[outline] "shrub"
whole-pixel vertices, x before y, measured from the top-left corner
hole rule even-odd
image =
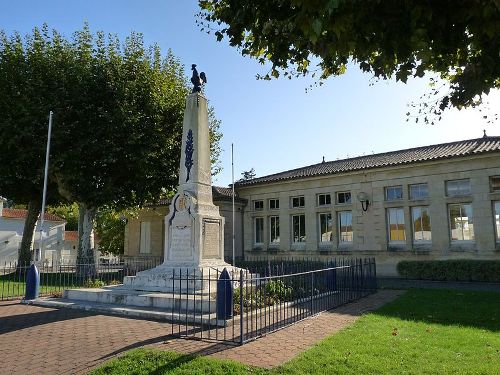
[[[402,261],[398,263],[397,268],[399,275],[409,279],[433,280],[440,281],[464,281],[487,282],[500,282],[500,261],[492,260],[464,260],[421,261]]]
[[[86,288],[102,288],[105,284],[102,280],[96,279],[92,279],[90,278],[85,281],[84,286]]]

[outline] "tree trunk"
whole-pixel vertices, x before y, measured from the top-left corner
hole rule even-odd
[[[88,208],[83,204],[79,204],[79,234],[77,260],[77,275],[86,279],[95,277],[96,273],[94,250],[93,231],[97,209],[95,208]]]
[[[27,216],[25,220],[22,239],[21,244],[18,255],[18,267],[22,267],[29,266],[32,258],[32,250],[33,239],[35,231],[36,225],[40,211],[40,205],[39,201],[35,200],[31,200],[28,204]]]

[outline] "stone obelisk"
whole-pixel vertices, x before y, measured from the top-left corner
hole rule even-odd
[[[224,262],[224,218],[220,216],[218,207],[213,204],[211,182],[211,169],[207,101],[201,91],[195,91],[196,85],[194,91],[187,97],[184,117],[179,182],[178,190],[172,199],[169,209],[169,213],[165,218],[165,231],[164,260],[163,264],[155,268],[138,273],[135,277],[125,277],[124,284],[138,290],[172,291],[173,284],[172,279],[173,275],[188,274],[194,277],[201,275],[214,277],[216,268],[220,270],[231,265]],[[205,288],[202,283],[198,285],[189,285],[190,289]]]

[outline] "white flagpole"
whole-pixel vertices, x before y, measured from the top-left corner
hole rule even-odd
[[[38,255],[38,259],[34,259],[37,261],[40,261],[42,257],[43,245],[43,227],[45,216],[46,193],[47,189],[48,169],[49,162],[50,144],[52,125],[52,119],[53,113],[51,110],[49,113],[48,136],[47,140],[46,155],[45,164],[44,179],[43,192],[41,213],[40,228],[40,250]]]
[[[235,198],[234,177],[234,146],[232,142],[231,149],[231,153],[232,175],[232,251],[233,263],[233,267],[235,267]]]

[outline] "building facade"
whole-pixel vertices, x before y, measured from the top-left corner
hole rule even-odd
[[[286,259],[292,258],[329,259],[336,257],[376,257],[378,275],[397,276],[396,265],[401,260],[479,259],[500,259],[500,137],[485,137],[476,139],[422,147],[321,163],[236,183],[235,238],[236,257]],[[141,211],[137,218],[129,218],[125,235],[125,257],[163,257],[165,228],[164,221],[170,203],[166,201]],[[230,261],[232,256],[232,193],[230,188],[213,187],[214,202],[226,220],[224,242],[226,260]]]
[[[12,209],[2,207],[5,201],[0,198],[0,267],[18,261],[18,252],[21,244],[27,210],[21,209]],[[43,233],[43,251],[41,258],[47,266],[58,263],[63,259],[69,257],[77,251],[72,251],[65,246],[65,221],[56,215],[46,213],[45,217]],[[34,235],[32,249],[40,249],[40,233],[37,225],[37,230]]]
[[[321,259],[336,257],[361,257],[372,256],[376,258],[378,273],[382,275],[395,275],[398,261],[416,259],[423,260],[464,258],[485,259],[500,259],[500,137],[484,137],[479,139],[463,141],[327,162],[249,180],[236,185],[239,196],[248,201],[244,216],[244,230],[243,243],[245,258],[278,258],[301,257]]]
[[[124,254],[125,259],[136,258],[150,259],[158,260],[163,259],[164,254],[165,234],[165,218],[169,212],[170,200],[161,200],[153,205],[151,204],[139,211],[137,217],[128,217],[125,229]],[[226,261],[231,261],[233,254],[233,220],[232,197],[232,189],[223,187],[212,187],[213,203],[218,206],[220,215],[225,218],[224,237],[224,253]],[[247,202],[237,196],[235,198],[234,229],[234,248],[236,257],[243,257],[243,212]]]

